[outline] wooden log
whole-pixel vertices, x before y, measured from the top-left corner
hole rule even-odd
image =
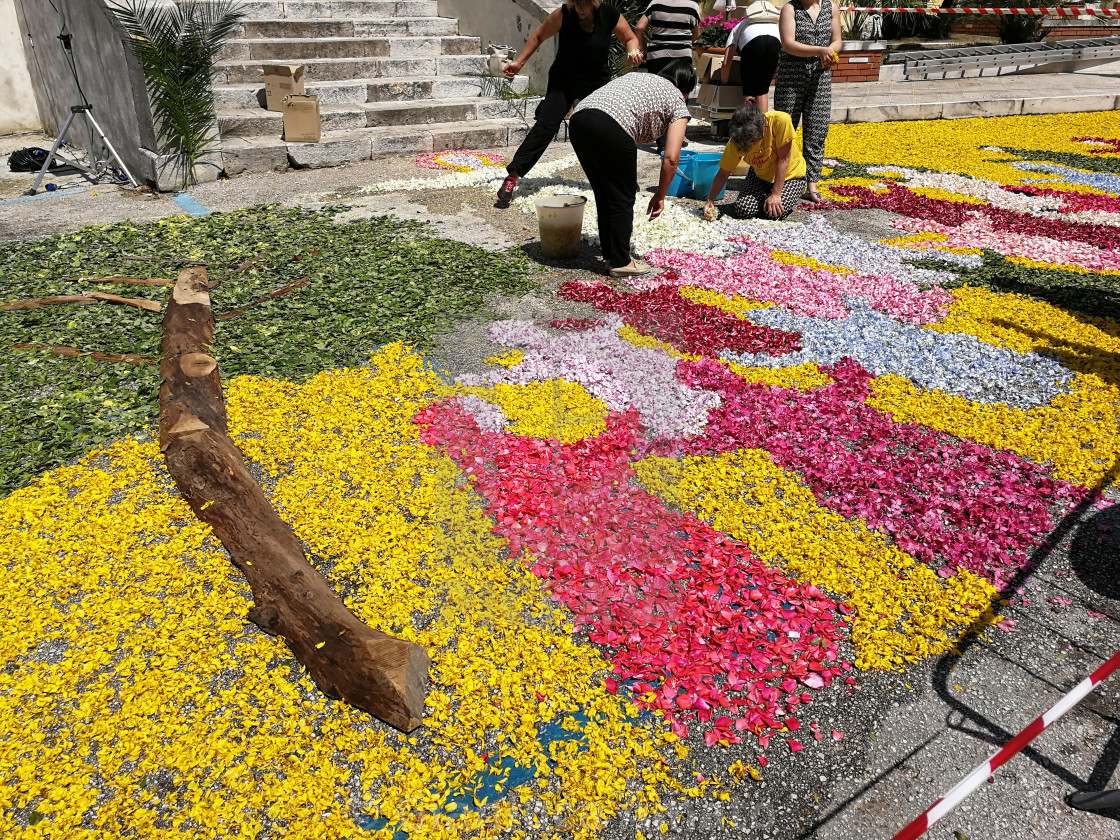
[[[156,313],[160,312],[162,307],[157,301],[127,298],[100,292],[93,292],[83,295],[77,295],[55,296],[47,298],[15,301],[0,305],[0,310],[8,311],[27,310],[63,305],[73,305],[86,306],[107,303],[129,306]]]
[[[133,354],[108,354],[95,351],[86,351],[71,347],[43,345],[28,343],[19,343],[11,346],[15,350],[41,350],[48,351],[56,356],[73,358],[82,357],[109,363],[124,363],[154,365],[159,363],[155,360],[144,356]]]
[[[98,301],[134,307],[147,311],[155,313],[161,312],[162,308],[159,302],[154,300],[126,298],[106,293],[98,292],[92,292],[87,295]]]
[[[247,469],[241,453],[229,437],[218,364],[209,353],[213,339],[213,322],[204,268],[182,270],[164,315],[159,421],[160,443],[170,475],[197,516],[211,527],[251,586],[255,603],[247,617],[265,632],[282,637],[325,695],[345,701],[406,732],[421,724],[429,658],[424,648],[369,628],[348,610],[323,576],[308,563],[296,534],[279,516]]]
[[[62,305],[71,305],[86,306],[95,305],[99,302],[89,295],[66,295],[64,296],[54,296],[46,298],[14,301],[0,305],[0,310],[7,311],[30,310]]]
[[[227,312],[215,315],[215,320],[227,320],[238,316],[260,304],[285,295],[298,288],[306,287],[310,282],[309,278],[305,277],[299,280],[287,285],[268,294],[250,303]]]
[[[165,278],[145,278],[114,276],[107,277],[90,277],[74,278],[71,282],[78,283],[87,282],[94,283],[128,285],[155,286],[170,286],[174,284],[173,280]]]

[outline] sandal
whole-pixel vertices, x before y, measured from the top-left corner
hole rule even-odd
[[[609,272],[612,278],[623,278],[639,276],[646,274],[652,271],[652,267],[643,261],[639,260],[633,260],[631,265],[618,268],[611,268]]]
[[[819,204],[824,203],[824,198],[815,190],[807,190],[803,196],[802,200],[815,204]]]

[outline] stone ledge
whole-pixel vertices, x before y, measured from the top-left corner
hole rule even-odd
[[[1017,97],[980,101],[972,101],[854,105],[838,105],[831,108],[830,123],[851,123],[970,118],[1021,115],[1038,115],[1063,113],[1112,111],[1120,108],[1120,94],[1085,94],[1081,95],[1026,98]]]
[[[139,151],[141,162],[135,175],[138,180],[161,192],[178,192],[182,186],[182,171],[177,165],[178,157],[173,155],[161,155],[141,147]],[[223,150],[216,149],[205,156],[205,160],[194,168],[194,183],[207,183],[217,181],[224,174],[225,166]]]

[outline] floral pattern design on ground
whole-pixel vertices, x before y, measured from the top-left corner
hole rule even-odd
[[[636,346],[619,335],[622,325],[617,316],[610,316],[603,326],[582,331],[551,334],[529,321],[505,321],[491,325],[490,334],[499,344],[523,348],[524,361],[509,370],[493,370],[487,376],[467,375],[458,378],[463,386],[484,386],[502,383],[517,385],[561,379],[571,383],[578,383],[611,411],[620,413],[636,409],[650,436],[662,438],[675,438],[699,433],[706,424],[708,410],[719,405],[719,398],[715,394],[685,386],[676,379],[674,359],[657,349]]]
[[[647,280],[640,278],[633,284],[639,288],[655,288],[660,285],[685,285],[719,293],[726,296],[740,296],[777,305],[800,315],[814,315],[829,318],[844,318],[850,311],[845,298],[854,297],[863,298],[874,308],[915,323],[926,323],[942,316],[952,301],[951,296],[938,287],[923,291],[913,284],[900,282],[889,277],[844,273],[793,265],[771,259],[771,249],[744,239],[739,253],[724,259],[683,251],[655,251],[646,256],[651,264],[674,270]]]
[[[414,164],[422,168],[438,170],[451,170],[459,173],[480,171],[501,166],[504,162],[504,158],[498,154],[469,150],[457,150],[421,154],[415,159]]]
[[[685,384],[719,393],[723,405],[710,413],[704,434],[675,445],[654,445],[653,454],[716,455],[741,449],[765,449],[780,468],[799,474],[821,504],[844,517],[865,521],[870,527],[890,535],[900,550],[937,567],[944,576],[964,569],[989,579],[998,587],[1027,561],[1026,551],[1039,543],[1054,525],[1053,516],[1083,497],[1083,491],[1050,477],[1044,469],[1011,453],[999,452],[924,427],[893,422],[889,416],[865,405],[874,377],[850,359],[822,369],[835,383],[806,392],[773,389],[747,382],[712,360],[678,362],[678,375]],[[990,522],[991,528],[976,529],[974,522]]]
[[[826,150],[828,156],[850,164],[863,165],[888,165],[953,173],[981,178],[1003,184],[1022,184],[1025,173],[1013,167],[1020,157],[1007,149],[1036,151],[1039,155],[1052,157],[1066,153],[1085,157],[1086,146],[1073,138],[1081,136],[1120,137],[1120,114],[1114,110],[1104,112],[997,118],[874,123],[837,125],[830,128]]]
[[[846,319],[800,317],[780,309],[766,309],[747,313],[753,322],[801,335],[802,349],[772,360],[756,354],[724,353],[722,358],[745,365],[794,366],[812,362],[820,366],[835,364],[844,359],[853,359],[876,376],[891,374],[907,378],[920,388],[934,389],[982,403],[1002,403],[1025,410],[1047,404],[1067,389],[1072,374],[1056,360],[1030,352],[1021,353],[988,344],[973,336],[947,330],[935,332],[899,322],[855,303]]]
[[[852,613],[851,637],[859,668],[894,668],[951,650],[964,632],[975,631],[984,621],[994,621],[990,605],[998,592],[988,582],[966,571],[945,580],[858,520],[848,521],[820,506],[799,478],[778,468],[763,450],[741,450],[709,458],[688,456],[681,461],[649,457],[634,466],[642,486],[683,510],[691,511],[722,532],[747,544],[755,555],[843,599],[839,610]]]
[[[646,291],[635,293],[620,293],[603,284],[567,283],[557,293],[562,299],[590,303],[601,311],[618,314],[626,324],[641,333],[660,339],[687,353],[714,356],[725,350],[775,356],[794,351],[800,347],[798,334],[754,325],[750,321],[697,304],[681,295],[678,288],[672,285],[674,276],[671,272],[661,276],[663,284]]]
[[[689,722],[702,723],[706,744],[737,743],[745,731],[764,736],[781,726],[783,717],[811,699],[805,688],[826,686],[849,667],[838,658],[837,646],[846,625],[835,604],[812,585],[798,584],[754,558],[748,550],[690,515],[674,514],[656,498],[632,485],[631,454],[640,446],[634,413],[610,415],[604,434],[572,444],[484,433],[453,400],[420,412],[415,420],[425,428],[424,441],[445,451],[468,475],[473,487],[487,499],[497,532],[508,539],[514,557],[525,551],[534,560],[533,573],[548,583],[550,594],[570,609],[591,640],[608,648],[616,677],[635,681],[634,690],[644,704],[665,714],[677,736],[687,736]]]

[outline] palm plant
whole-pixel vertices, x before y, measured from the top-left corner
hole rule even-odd
[[[160,154],[168,156],[173,173],[182,173],[182,188],[196,183],[195,170],[214,151],[219,139],[216,117],[216,103],[211,81],[212,66],[226,41],[233,35],[245,15],[238,0],[110,0],[108,8],[129,38],[128,45],[143,69],[148,96],[160,141]]]

